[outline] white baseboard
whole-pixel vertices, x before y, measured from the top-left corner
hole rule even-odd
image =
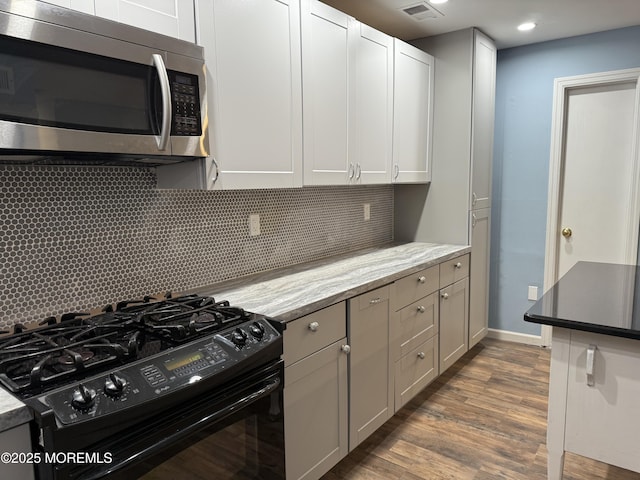
[[[542,345],[542,340],[541,336],[539,336],[508,331],[493,329],[489,329],[487,335],[488,338],[490,338],[524,344],[540,346]]]

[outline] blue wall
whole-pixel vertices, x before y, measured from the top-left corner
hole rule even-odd
[[[527,285],[539,286],[539,294],[543,292],[549,162],[554,78],[636,67],[640,67],[640,26],[502,50],[498,51],[493,175],[490,304],[490,328],[536,335],[540,335],[540,326],[523,322],[523,313],[534,303],[527,300]]]

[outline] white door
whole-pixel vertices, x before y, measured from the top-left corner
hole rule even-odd
[[[545,291],[549,288],[578,261],[589,261],[615,263],[636,263],[639,222],[638,193],[638,78],[640,71],[634,70],[556,80],[556,99],[552,147],[545,275]],[[550,331],[543,328],[543,344],[548,344]]]

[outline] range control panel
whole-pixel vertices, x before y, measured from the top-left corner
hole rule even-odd
[[[275,341],[281,341],[281,334],[265,319],[256,315],[255,319],[190,343],[164,351],[152,357],[141,359],[112,372],[92,377],[77,384],[61,388],[40,397],[40,401],[51,407],[58,420],[64,424],[70,424],[110,413],[149,401],[179,389],[188,388],[192,384],[211,378],[222,371],[231,369],[262,350]]]

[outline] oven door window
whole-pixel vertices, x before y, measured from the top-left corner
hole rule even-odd
[[[272,399],[267,397],[224,422],[225,426],[221,429],[216,425],[202,431],[191,438],[196,442],[167,459],[166,454],[162,456],[162,462],[139,479],[141,480],[208,479],[224,480],[257,479],[263,480],[284,478],[284,463],[283,446],[279,440],[282,436],[281,423],[268,415]],[[156,464],[158,459],[151,459],[151,465]]]
[[[157,114],[161,102],[156,70],[150,65],[144,65],[39,43],[0,36],[0,119],[20,123],[99,132],[158,135],[159,130]]]

